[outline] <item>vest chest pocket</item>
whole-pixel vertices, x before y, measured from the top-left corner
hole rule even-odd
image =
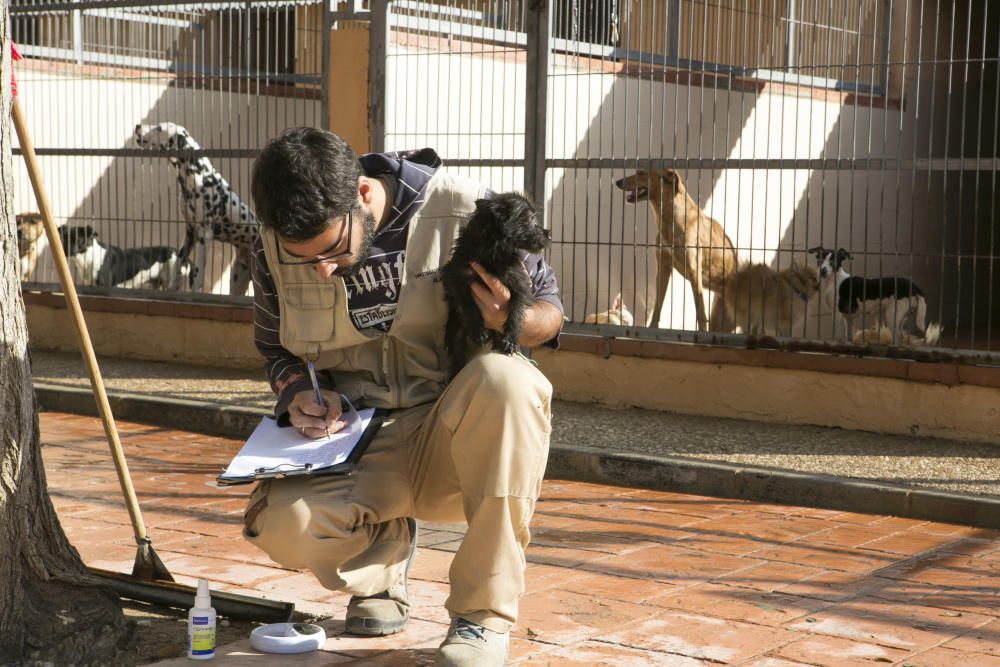
[[[287,284],[284,289],[284,310],[281,314],[283,343],[291,349],[294,341],[322,343],[332,339],[334,328],[336,296],[333,286],[322,286],[314,284]]]

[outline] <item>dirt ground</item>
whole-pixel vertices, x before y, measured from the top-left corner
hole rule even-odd
[[[180,657],[186,655],[187,645],[187,609],[179,609],[121,598],[123,611],[128,618],[137,624],[136,637],[128,655],[126,665],[144,665],[170,658]],[[220,616],[217,622],[217,631],[216,640],[217,646],[249,638],[250,632],[263,623],[242,620],[230,619]],[[298,621],[313,622],[319,619],[307,618],[298,618],[296,613],[294,620]]]

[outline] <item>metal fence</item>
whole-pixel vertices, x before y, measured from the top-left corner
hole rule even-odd
[[[801,340],[844,342],[846,349],[875,345],[920,348],[930,345],[980,351],[995,349],[1000,321],[996,203],[1000,30],[996,9],[985,2],[818,0],[560,0],[550,3],[379,3],[389,11],[387,47],[385,147],[395,149],[427,144],[438,147],[446,163],[504,188],[523,188],[543,205],[554,240],[549,258],[558,270],[571,331],[746,344],[745,335],[796,348]],[[398,92],[417,79],[408,97]]]
[[[246,301],[248,274],[245,270],[246,248],[257,232],[249,202],[249,169],[262,143],[288,126],[326,124],[327,94],[328,12],[316,1],[178,3],[155,0],[56,2],[44,0],[17,0],[11,3],[12,38],[25,58],[15,65],[20,98],[50,191],[54,213],[64,232],[75,280],[87,290],[133,296],[136,290],[165,289],[192,292],[187,298]],[[191,242],[187,231],[213,217],[204,197],[213,181],[235,194],[239,201],[220,214],[233,222],[233,234],[215,237],[201,249],[190,244],[192,267],[172,281],[166,280],[173,256]],[[99,271],[97,258],[118,252],[157,258],[152,270],[124,283],[115,271]],[[49,253],[38,247],[38,261],[28,279],[42,287],[56,281]],[[35,203],[22,171],[14,204],[19,215],[32,212]]]
[[[996,178],[1000,95],[1000,21],[991,3],[941,0],[496,0],[369,0],[324,12],[321,5],[278,3],[175,5],[65,2],[57,15],[34,4],[15,3],[15,36],[44,29],[34,47],[62,50],[59,62],[80,65],[69,53],[167,62],[144,70],[149,78],[171,80],[172,110],[187,123],[201,117],[180,94],[181,81],[196,80],[219,98],[203,107],[215,121],[204,156],[232,159],[222,172],[234,174],[243,192],[250,154],[285,124],[323,124],[326,117],[326,64],[316,56],[305,69],[277,54],[301,49],[301,30],[326,54],[330,28],[345,20],[369,24],[370,140],[376,150],[433,146],[449,168],[470,174],[497,190],[522,189],[542,204],[554,240],[548,255],[559,276],[571,332],[745,344],[750,339],[794,347],[800,341],[844,342],[847,349],[878,344],[920,350],[929,345],[979,353],[996,349],[1000,324]],[[83,9],[133,13],[166,21],[141,23],[135,51],[127,51],[124,38],[77,40],[73,14]],[[133,197],[149,184],[166,182],[165,152],[131,152],[119,143],[99,157],[115,159]],[[286,114],[246,112],[268,96],[254,85],[295,91]],[[183,230],[183,218],[166,209],[141,219]],[[128,226],[128,217],[94,205],[84,215]],[[189,20],[194,10],[202,27],[192,33],[172,22]],[[89,18],[94,26],[114,19],[103,14]],[[296,116],[313,99],[312,115]]]

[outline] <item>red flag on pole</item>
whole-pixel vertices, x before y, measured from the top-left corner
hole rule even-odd
[[[11,53],[12,61],[17,61],[22,59],[22,56],[14,43],[11,41]],[[11,69],[11,78],[12,96],[17,97],[17,86],[13,66]]]

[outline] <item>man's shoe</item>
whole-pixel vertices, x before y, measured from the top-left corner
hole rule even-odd
[[[415,519],[407,518],[411,539],[410,552],[401,582],[382,592],[369,596],[352,596],[347,607],[345,629],[348,634],[367,636],[381,636],[393,634],[403,630],[408,620],[409,607],[406,580],[415,556],[417,543],[417,525]]]
[[[458,618],[453,621],[446,638],[439,648],[434,667],[501,667],[506,664],[509,645],[509,633],[498,633],[470,622],[463,618]]]

